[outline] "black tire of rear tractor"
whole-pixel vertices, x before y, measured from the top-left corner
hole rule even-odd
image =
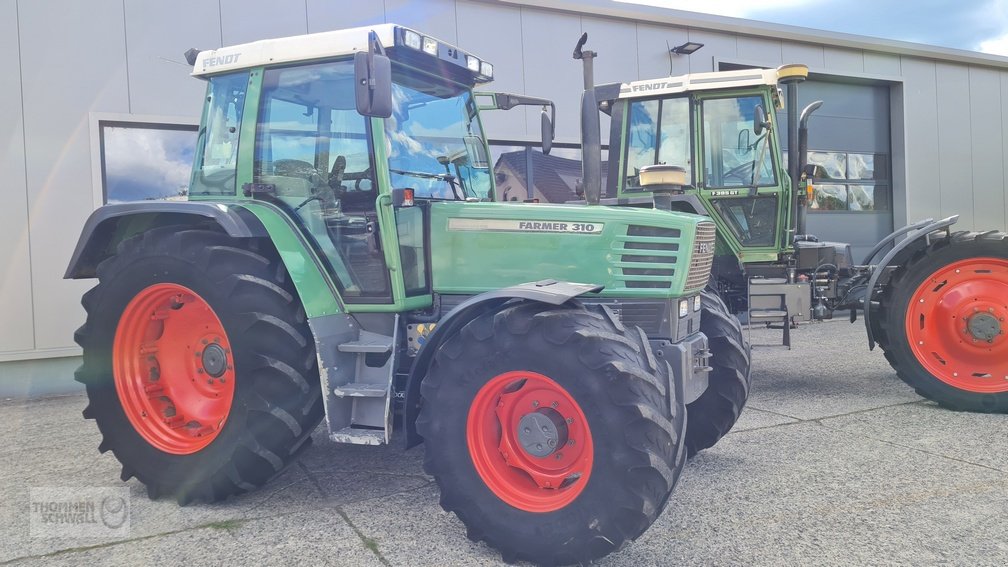
[[[95,420],[103,437],[99,451],[111,450],[122,465],[122,481],[134,476],[147,487],[149,498],[174,497],[181,506],[193,501],[213,502],[260,487],[294,461],[311,443],[311,434],[324,415],[313,340],[298,296],[275,250],[267,240],[233,240],[220,232],[173,227],[156,228],[119,243],[116,253],[97,266],[98,284],[81,298],[88,318],[74,338],[84,351],[84,361],[75,378],[86,386],[89,402],[83,417]],[[129,301],[140,291],[155,283],[180,283],[199,294],[217,314],[231,342],[236,376],[234,398],[227,420],[214,441],[194,454],[171,454],[155,448],[136,431],[125,414],[114,384],[112,365],[112,345],[119,319]]]
[[[702,309],[700,329],[707,337],[711,356],[708,388],[698,399],[687,405],[688,425],[685,438],[688,458],[694,456],[697,452],[711,447],[729,432],[738,419],[747,401],[751,384],[750,366],[751,360],[750,348],[744,337],[739,320],[730,313],[726,305],[714,290],[709,287],[701,292]]]
[[[612,552],[641,535],[661,514],[686,462],[681,437],[685,422],[685,407],[678,401],[670,412],[666,363],[654,357],[646,341],[639,343],[640,328],[625,329],[608,308],[576,304],[556,306],[518,300],[470,322],[440,347],[421,387],[423,405],[416,427],[425,440],[424,469],[435,478],[441,490],[441,507],[456,514],[466,526],[468,537],[497,549],[507,562],[522,560],[542,565],[585,563]],[[568,391],[583,409],[591,430],[595,459],[587,485],[574,501],[556,511],[532,513],[513,507],[497,497],[479,477],[469,453],[466,436],[467,416],[476,392],[493,377],[514,370],[537,372],[550,377]]]
[[[922,247],[903,264],[896,269],[881,295],[879,305],[873,313],[878,320],[876,341],[884,350],[884,355],[899,378],[912,387],[920,395],[952,410],[991,413],[1008,413],[1008,392],[986,394],[971,392],[954,387],[936,378],[918,362],[908,343],[905,321],[908,304],[922,282],[941,268],[956,261],[979,257],[990,257],[1008,259],[1008,234],[996,231],[983,233],[971,232],[956,232],[949,238],[934,238],[929,246]]]

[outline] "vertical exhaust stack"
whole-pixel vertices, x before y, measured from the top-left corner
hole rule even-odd
[[[798,149],[799,155],[799,173],[803,178],[806,174],[806,169],[808,153],[808,121],[812,113],[822,106],[823,101],[819,100],[810,104],[802,110],[799,121]],[[802,235],[806,233],[806,222],[810,196],[802,193],[797,200],[796,217],[796,235]]]
[[[582,180],[586,203],[590,205],[596,205],[600,202],[601,194],[601,141],[600,124],[598,103],[594,87],[593,68],[593,59],[597,56],[596,52],[582,50],[588,38],[588,33],[583,33],[574,49],[573,58],[583,62],[584,88],[581,104]]]

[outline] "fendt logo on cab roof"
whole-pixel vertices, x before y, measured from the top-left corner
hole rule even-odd
[[[668,88],[672,86],[672,83],[665,81],[657,81],[641,84],[632,84],[628,90],[631,92],[644,92],[660,90]],[[623,89],[625,93],[628,89]]]
[[[212,56],[208,57],[203,60],[203,68],[204,70],[218,66],[237,63],[241,53],[236,53],[220,56]]]

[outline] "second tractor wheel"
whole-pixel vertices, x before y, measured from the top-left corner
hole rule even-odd
[[[750,388],[750,349],[744,338],[740,323],[713,289],[708,287],[701,294],[702,308],[700,330],[707,336],[711,353],[708,389],[696,400],[687,405],[688,425],[685,440],[688,456],[692,457],[698,452],[712,446],[730,430],[738,419],[747,401]]]
[[[686,411],[680,402],[670,410],[666,369],[636,337],[637,329],[624,329],[612,313],[600,307],[554,306],[530,302],[514,302],[472,321],[440,347],[421,389],[423,407],[416,426],[426,442],[425,470],[434,476],[442,492],[441,504],[465,523],[469,537],[498,549],[506,561],[524,560],[546,565],[584,563],[616,550],[643,533],[661,513],[684,465],[685,455],[681,441]]]
[[[947,239],[939,239],[917,253],[895,272],[882,297],[878,313],[882,335],[879,342],[885,349],[885,356],[901,378],[923,396],[951,409],[984,412],[1008,412],[1008,233],[958,233]]]
[[[115,254],[97,266],[98,284],[82,298],[88,319],[74,337],[84,350],[84,363],[76,377],[85,384],[90,403],[83,415],[96,421],[103,438],[99,450],[111,450],[122,465],[122,480],[135,477],[146,485],[150,497],[171,496],[183,504],[193,500],[215,501],[256,488],[275,476],[310,443],[310,435],[322,417],[320,383],[317,375],[314,346],[299,299],[278,257],[267,242],[235,241],[214,231],[167,227],[152,230],[122,242]]]

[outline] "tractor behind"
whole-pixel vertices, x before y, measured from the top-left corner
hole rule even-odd
[[[870,348],[880,346],[899,377],[924,396],[950,409],[1008,413],[1008,235],[1000,231],[952,232],[957,217],[912,223],[881,240],[859,264],[854,262],[848,243],[823,242],[806,231],[806,212],[815,194],[816,167],[807,163],[808,120],[822,102],[818,101],[797,113],[797,87],[809,74],[804,65],[695,74],[596,86],[591,79],[592,52],[584,51],[585,33],[575,49],[575,58],[584,62],[586,84],[582,110],[585,195],[587,202],[708,215],[718,228],[710,291],[721,296],[734,313],[746,313],[751,323],[775,320],[787,329],[796,322],[831,318],[835,310],[849,310],[852,323],[862,312]],[[607,198],[601,199],[600,174],[599,109],[610,116]],[[787,108],[788,160],[782,155],[774,109]]]

